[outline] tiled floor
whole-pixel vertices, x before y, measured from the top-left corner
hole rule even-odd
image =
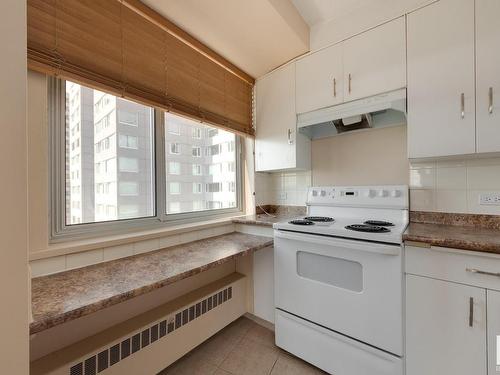
[[[173,374],[178,375],[317,375],[326,373],[274,346],[274,333],[247,318],[242,317],[231,324],[157,375]]]

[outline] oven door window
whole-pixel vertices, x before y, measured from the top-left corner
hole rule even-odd
[[[297,274],[301,277],[355,292],[359,293],[363,291],[363,269],[361,264],[357,262],[349,260],[310,253],[311,252],[297,251]]]

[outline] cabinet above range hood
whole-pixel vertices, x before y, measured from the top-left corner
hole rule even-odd
[[[342,133],[364,129],[387,127],[406,124],[406,88],[393,91],[350,102],[328,107],[297,115],[297,127],[299,132],[306,134],[309,138],[314,139],[329,137]]]

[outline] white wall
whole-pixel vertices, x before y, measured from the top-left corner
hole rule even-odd
[[[308,187],[326,185],[361,185],[408,184],[409,165],[407,157],[406,144],[406,125],[394,127],[370,130],[343,134],[338,136],[312,141],[312,171],[302,172],[256,173],[256,203],[263,205],[268,204],[304,206]]]
[[[368,3],[364,7],[338,19],[334,18],[325,22],[318,23],[312,26],[310,30],[310,49],[313,51],[326,46],[340,41],[366,30],[405,14],[415,9],[431,3],[437,0],[375,0]]]
[[[0,170],[2,174],[2,183],[0,187],[0,236],[1,240],[0,253],[0,300],[2,304],[0,311],[0,321],[2,336],[0,343],[0,361],[2,374],[29,374],[28,344],[29,300],[29,283],[27,257],[28,240],[27,203],[27,142],[26,119],[26,2],[18,0],[1,0],[0,5],[0,43],[2,54],[0,61],[0,128],[2,132],[0,139]]]

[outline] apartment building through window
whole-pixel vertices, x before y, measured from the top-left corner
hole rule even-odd
[[[71,227],[85,225],[103,225],[99,223],[126,221],[130,223],[159,223],[186,217],[194,219],[238,209],[241,201],[241,189],[239,167],[238,137],[234,134],[172,113],[159,112],[153,108],[71,82],[53,79],[65,89],[63,98],[59,97],[56,91],[52,92],[54,104],[57,100],[65,100],[65,122],[57,126],[65,143],[64,148],[57,148],[53,154],[54,160],[60,160],[59,168],[63,172],[61,178],[51,170],[53,183],[63,187],[63,193],[59,195],[54,194],[50,199],[60,202],[61,212],[56,215],[54,233],[71,232]],[[164,136],[157,140],[155,126],[162,126]],[[157,191],[164,192],[161,197],[156,197]],[[164,166],[162,170],[155,170],[157,165]],[[163,155],[154,150],[164,150]],[[54,105],[52,111],[59,107]],[[161,123],[155,124],[159,118]],[[163,159],[160,164],[158,157]]]

